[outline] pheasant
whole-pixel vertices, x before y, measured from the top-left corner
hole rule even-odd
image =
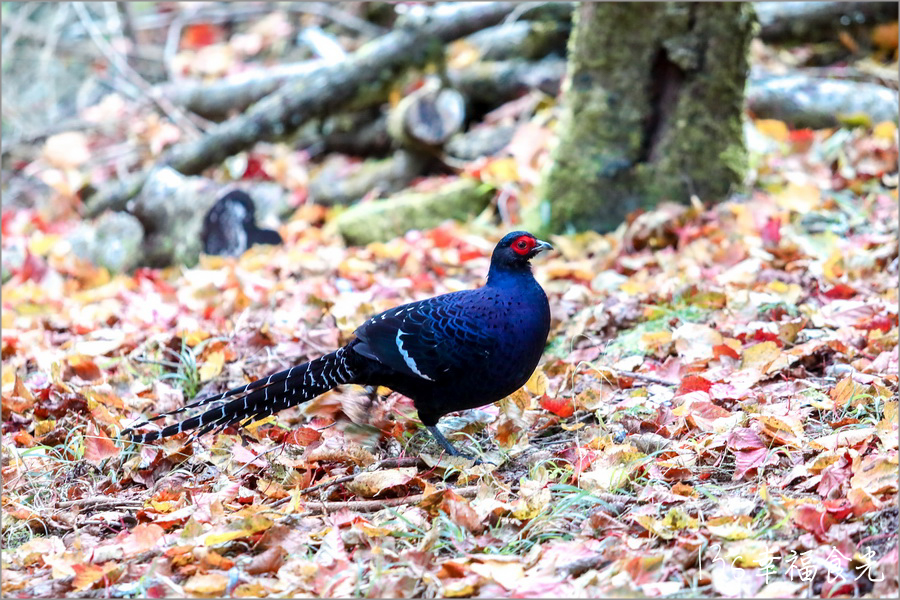
[[[342,384],[387,387],[412,399],[421,421],[448,454],[466,456],[455,449],[435,425],[447,413],[488,405],[516,391],[530,378],[541,356],[549,333],[550,313],[547,296],[532,274],[530,259],[552,246],[526,232],[518,231],[507,234],[493,249],[486,285],[478,289],[454,292],[398,306],[374,316],[356,329],[353,340],[331,353],[220,394],[214,395],[152,418],[124,431],[134,442],[145,443],[195,429],[194,436],[259,419],[310,400]],[[156,420],[200,407],[208,407],[204,412],[158,430],[141,433],[135,432]]]

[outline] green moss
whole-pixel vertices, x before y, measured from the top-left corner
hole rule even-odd
[[[541,200],[524,215],[526,226],[542,233],[591,228],[606,231],[618,226],[627,213],[665,199],[688,201],[692,193],[704,200],[718,201],[743,180],[747,163],[740,122],[752,12],[742,4],[717,3],[711,4],[677,3],[646,4],[626,3],[583,3],[576,12],[574,33],[571,40],[565,104],[558,127],[559,143],[552,153],[552,162],[539,193]]]
[[[426,229],[434,227],[449,219],[464,220],[475,216],[487,207],[494,194],[493,188],[474,180],[461,178],[453,181],[434,191],[426,192],[405,192],[383,200],[354,205],[336,218],[336,227],[349,244],[362,245],[378,241],[386,241],[413,229]]]

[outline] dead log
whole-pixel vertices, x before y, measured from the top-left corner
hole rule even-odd
[[[481,157],[491,156],[503,150],[512,140],[517,128],[512,125],[502,125],[484,124],[452,137],[444,147],[446,155],[454,159],[464,161],[471,161]]]
[[[259,223],[278,223],[278,217],[290,211],[288,196],[280,186],[271,182],[242,182],[225,186],[202,177],[185,177],[169,167],[152,170],[140,192],[128,205],[128,210],[140,223],[144,230],[140,265],[158,267],[175,264],[191,266],[195,265],[208,237],[204,235],[204,226],[210,211],[225,192],[243,187],[253,198],[255,217]]]
[[[534,89],[538,89],[552,96],[558,95],[561,82],[566,70],[566,61],[561,58],[548,57],[541,61],[535,62],[519,60],[491,62],[480,62],[463,69],[448,71],[448,77],[452,85],[462,93],[469,101],[494,107],[520,96]]]
[[[290,80],[308,76],[320,69],[324,68],[327,63],[322,60],[311,60],[298,63],[290,63],[233,75],[211,83],[190,80],[168,83],[162,86],[162,91],[173,103],[212,121],[221,121],[232,115],[241,113],[260,99],[276,91]]]
[[[350,204],[370,194],[381,196],[397,192],[408,186],[413,180],[421,175],[426,158],[419,153],[411,153],[405,150],[399,150],[391,157],[381,160],[371,160],[360,163],[354,167],[349,167],[345,157],[336,156],[325,163],[321,170],[310,181],[308,190],[310,201],[325,205]]]
[[[511,23],[506,23],[477,32],[459,42],[477,48],[481,60],[495,61],[515,59],[537,60],[551,54],[563,57],[566,51],[566,47],[571,28],[570,17],[561,22],[540,20],[534,21],[518,21]]]
[[[864,123],[873,124],[884,121],[897,121],[898,92],[874,83],[808,77],[803,75],[790,75],[752,79],[748,82],[745,104],[748,111],[756,118],[775,119],[785,122],[790,128],[806,128],[817,129]]]
[[[870,28],[874,25],[898,20],[898,8],[896,3],[890,2],[756,2],[754,6],[761,27],[758,36],[762,40],[768,43],[803,43],[835,40],[841,31],[853,33],[865,28]]]
[[[420,148],[427,150],[440,146],[451,137],[462,130],[466,116],[466,101],[462,94],[453,88],[444,86],[438,77],[427,78],[424,85],[406,96],[390,111],[387,124],[389,134],[402,146],[413,149]]]
[[[444,44],[498,23],[516,7],[513,3],[489,2],[439,6],[428,14],[428,18],[419,23],[405,25],[363,46],[345,61],[333,64],[291,81],[253,105],[243,114],[219,124],[200,139],[176,144],[166,154],[163,163],[183,174],[197,174],[207,167],[221,163],[225,158],[252,147],[256,142],[277,139],[288,134],[313,119],[326,116],[349,106],[355,98],[372,90],[387,90],[399,74],[409,68],[423,66],[441,52]],[[127,201],[126,197],[100,193],[86,201],[85,213],[93,217],[108,208],[121,207]],[[140,175],[134,177],[135,184],[140,182]]]

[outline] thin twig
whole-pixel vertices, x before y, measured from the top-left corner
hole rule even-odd
[[[300,490],[299,494],[306,495],[314,491],[347,482],[353,480],[360,474],[364,472],[371,472],[387,468],[397,468],[417,466],[428,466],[419,457],[403,457],[382,460],[370,469],[317,484],[313,486]],[[278,507],[290,501],[291,497],[287,497],[279,500],[272,504],[272,507]]]
[[[658,384],[663,385],[676,387],[680,385],[679,382],[664,379],[645,374],[629,371],[614,369],[609,369],[612,371],[618,376],[622,377],[626,377]]]
[[[98,505],[112,507],[122,507],[143,506],[144,502],[137,500],[126,500],[114,498],[100,497],[93,497],[76,500],[56,502],[56,508],[85,507],[89,506],[94,507]]]
[[[339,502],[308,502],[303,505],[307,512],[333,512],[344,509],[357,512],[375,512],[384,508],[420,503],[427,495],[423,493],[398,498],[381,499]],[[461,488],[448,488],[461,497],[466,498],[474,497],[477,493],[478,486],[468,486]]]
[[[246,463],[233,474],[236,476],[253,463],[258,459],[263,457],[270,453],[278,450],[282,450],[285,448],[285,444],[279,444],[261,453]]]
[[[135,86],[143,93],[165,114],[184,131],[194,137],[200,137],[201,132],[188,116],[164,96],[129,65],[127,61],[104,37],[82,2],[75,2],[71,4],[92,40],[98,48],[110,62],[125,78],[128,82]]]

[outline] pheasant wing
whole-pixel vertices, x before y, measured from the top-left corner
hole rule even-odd
[[[490,355],[494,345],[494,339],[486,334],[483,327],[463,302],[454,301],[456,293],[400,306],[375,316],[366,322],[355,331],[358,341],[353,349],[366,357],[376,360],[405,375],[434,381],[463,372],[480,363]]]

